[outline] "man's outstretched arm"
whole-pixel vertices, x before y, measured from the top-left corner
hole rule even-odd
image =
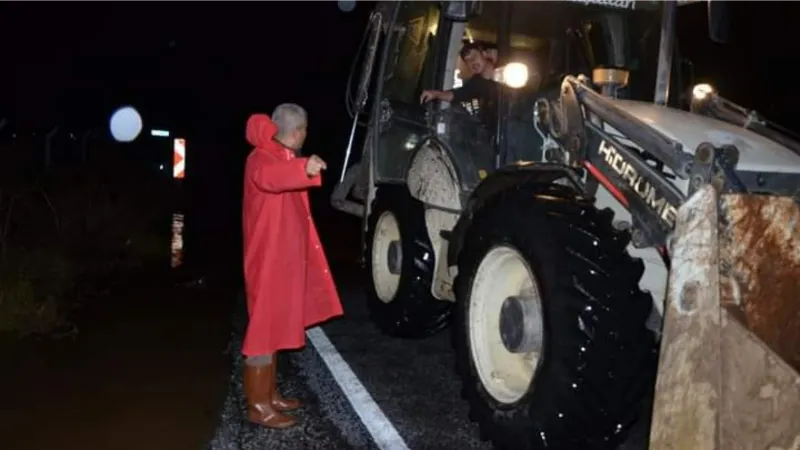
[[[279,193],[321,186],[320,170],[324,168],[316,160],[320,161],[324,165],[318,157],[313,156],[309,158],[298,158],[286,161],[260,161],[251,175],[252,180],[260,190],[272,193]]]

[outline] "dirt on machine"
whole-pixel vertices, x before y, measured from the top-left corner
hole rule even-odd
[[[483,437],[502,449],[616,449],[636,425],[649,426],[649,449],[787,449],[800,447],[800,246],[800,137],[722,96],[709,84],[696,84],[674,34],[678,6],[697,2],[607,1],[566,2],[379,2],[370,16],[358,60],[354,62],[346,101],[353,123],[341,176],[331,201],[337,209],[362,218],[368,307],[376,327],[396,338],[423,338],[450,328],[464,399]],[[419,104],[423,89],[454,90],[472,75],[458,52],[471,41],[496,50],[494,115],[480,114],[481,101]],[[722,2],[708,2],[710,39],[725,40],[727,11]]]

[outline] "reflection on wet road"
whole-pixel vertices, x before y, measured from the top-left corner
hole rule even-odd
[[[171,241],[170,239],[171,258],[171,268],[177,268],[183,263],[183,240],[184,216],[181,212],[177,212],[172,214]]]

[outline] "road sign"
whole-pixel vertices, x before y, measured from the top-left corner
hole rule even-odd
[[[185,176],[185,160],[186,144],[185,139],[181,138],[175,138],[173,146],[173,178],[179,179],[183,179]]]

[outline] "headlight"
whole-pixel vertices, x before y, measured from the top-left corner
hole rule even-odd
[[[526,85],[529,76],[527,67],[525,64],[517,62],[513,62],[495,70],[495,80],[504,84],[512,88],[520,88]]]
[[[715,92],[714,88],[710,84],[702,83],[703,84],[698,84],[693,87],[692,91],[692,95],[694,100],[704,100]]]

